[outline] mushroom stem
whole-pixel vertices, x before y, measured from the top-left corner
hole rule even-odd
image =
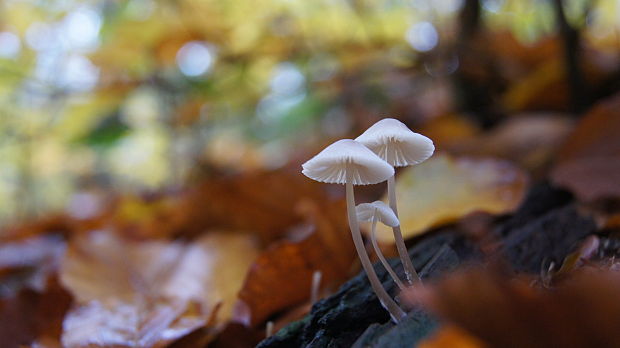
[[[311,304],[315,304],[318,301],[319,297],[320,287],[322,275],[322,272],[318,270],[313,272],[312,280],[311,293],[310,300]]]
[[[354,244],[362,265],[365,271],[370,283],[380,302],[385,309],[389,312],[391,317],[394,322],[398,323],[406,314],[386,292],[376,274],[368,256],[362,239],[355,209],[355,200],[351,174],[347,173],[346,189],[346,193],[348,220]]]
[[[392,228],[395,240],[395,243],[409,284],[413,285],[414,281],[420,281],[419,276],[414,267],[407,251],[401,231],[400,225],[399,225]],[[395,191],[395,177],[391,176],[387,181],[389,205],[398,218],[398,214]]]
[[[401,290],[403,290],[406,288],[402,282],[387,261],[384,256],[378,245],[376,237],[376,231],[377,219],[376,214],[373,218],[371,232],[371,241],[375,252],[386,270]]]

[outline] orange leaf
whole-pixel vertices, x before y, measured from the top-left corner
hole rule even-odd
[[[463,330],[455,326],[443,326],[440,330],[436,332],[431,336],[422,341],[418,344],[418,348],[484,348],[485,346],[483,343]]]
[[[321,271],[324,283],[344,280],[349,274],[354,256],[353,246],[345,219],[346,210],[342,201],[334,203],[327,201],[319,203],[306,201],[302,208],[311,223],[307,228],[312,229],[302,236],[300,240],[294,241],[288,240],[277,242],[259,256],[257,260],[251,267],[239,297],[235,312],[235,320],[255,327],[272,314],[308,299],[310,294],[312,276],[315,271]]]
[[[504,274],[486,269],[471,269],[450,275],[436,284],[422,289],[414,289],[405,295],[416,302],[422,304],[447,321],[458,326],[483,341],[491,347],[558,347],[571,348],[600,346],[605,347],[613,347],[620,346],[620,335],[617,329],[620,325],[620,303],[616,300],[620,287],[620,274],[616,271],[585,268],[565,279],[553,289],[538,288],[532,287],[532,277],[510,278]]]

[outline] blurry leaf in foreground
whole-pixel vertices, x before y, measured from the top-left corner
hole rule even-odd
[[[575,273],[553,289],[536,288],[531,286],[533,280],[527,277],[512,279],[507,276],[487,270],[477,269],[459,272],[449,276],[435,285],[415,289],[404,295],[414,302],[420,303],[450,323],[458,326],[485,342],[488,347],[500,347],[504,348],[517,347],[560,347],[569,348],[602,347],[620,347],[620,315],[620,304],[617,300],[617,295],[620,290],[620,272],[588,268]]]
[[[574,133],[570,136],[558,157],[558,162],[553,170],[551,175],[553,182],[560,186],[567,187],[578,196],[581,200],[590,202],[601,199],[620,198],[620,93],[594,106],[579,123]]]
[[[230,233],[211,233],[190,244],[166,242],[139,242],[124,240],[102,230],[74,240],[70,245],[62,265],[61,278],[63,282],[76,298],[77,304],[67,316],[64,323],[63,344],[69,347],[104,346],[138,347],[157,347],[176,339],[203,325],[227,322],[231,309],[248,267],[257,254],[256,247],[249,236]]]
[[[229,323],[222,331],[220,335],[208,346],[211,348],[242,348],[255,347],[264,337],[264,331],[260,331],[235,323]]]
[[[29,289],[23,290],[13,297],[1,298],[0,303],[0,340],[3,348],[10,348],[27,345],[37,341],[44,341],[59,342],[62,328],[62,321],[71,304],[72,299],[70,294],[58,284],[57,279],[52,279],[46,283],[45,290],[37,291]]]
[[[26,222],[9,226],[0,230],[0,242],[5,243],[20,240],[24,240],[33,237],[51,233],[60,234],[67,234],[75,228],[74,223],[66,214],[56,214],[54,215],[48,215],[40,219]]]
[[[322,271],[322,282],[326,284],[344,280],[349,275],[354,257],[353,245],[350,239],[346,222],[344,201],[332,202],[326,200],[322,202],[306,201],[300,207],[309,222],[294,240],[286,240],[274,243],[270,248],[261,254],[251,268],[239,296],[239,301],[235,309],[235,321],[254,326],[261,323],[272,314],[307,300],[310,294],[313,271]]]
[[[419,343],[418,348],[484,348],[486,346],[476,338],[472,336],[465,331],[455,326],[444,326],[427,338]]]
[[[58,267],[60,258],[65,248],[65,242],[58,237],[50,236],[40,236],[18,241],[0,244],[0,285],[0,297],[8,297],[13,295],[24,287],[44,291],[49,275],[56,272]]]
[[[495,159],[456,158],[441,154],[437,154],[422,164],[403,170],[396,178],[396,193],[403,236],[407,238],[417,235],[436,225],[453,221],[475,211],[482,211],[495,214],[501,214],[514,210],[522,200],[527,184],[527,174],[509,162]],[[392,229],[380,224],[377,228],[377,238],[384,242],[393,242]]]

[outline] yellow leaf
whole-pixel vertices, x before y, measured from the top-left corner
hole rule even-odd
[[[440,224],[454,221],[474,211],[482,211],[495,214],[505,213],[515,209],[522,199],[527,182],[527,174],[509,162],[495,159],[454,158],[447,155],[439,154],[421,164],[404,170],[396,177],[396,193],[400,220],[404,237],[409,238],[420,234],[432,227]],[[394,242],[391,228],[381,225],[377,227],[378,239],[384,242]]]

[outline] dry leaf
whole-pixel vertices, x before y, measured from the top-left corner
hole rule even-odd
[[[495,214],[506,213],[516,208],[523,198],[527,183],[527,174],[509,162],[495,159],[454,158],[447,155],[437,154],[422,164],[405,169],[396,177],[396,193],[403,236],[407,238],[420,234],[434,226],[453,221],[475,211],[482,211]],[[385,243],[393,242],[392,229],[380,224],[377,228],[377,238]]]
[[[243,326],[244,325],[233,323],[229,323],[222,331],[220,335],[209,345],[209,348],[244,348],[255,347],[264,337],[265,332]]]
[[[405,296],[416,303],[420,303],[449,322],[460,327],[481,340],[489,347],[516,348],[528,347],[535,348],[552,347],[575,348],[598,347],[620,347],[620,334],[617,329],[620,325],[620,304],[617,300],[617,295],[620,290],[620,273],[616,271],[585,268],[566,279],[554,289],[536,288],[531,286],[533,279],[528,277],[511,278],[501,273],[480,269],[462,271],[449,276],[435,285],[410,290]]]
[[[256,232],[263,241],[268,242],[283,236],[289,227],[301,222],[301,217],[295,213],[295,208],[298,202],[304,199],[310,199],[321,201],[327,199],[322,187],[324,186],[305,178],[296,167],[294,171],[282,170],[249,174],[209,180],[195,189],[187,193],[179,207],[187,216],[186,230],[200,232],[207,228],[218,228],[238,230],[247,230]]]
[[[569,138],[558,156],[558,162],[552,172],[551,176],[554,183],[570,189],[583,201],[589,202],[601,199],[620,197],[620,148],[620,93],[594,106],[579,123],[573,134]]]
[[[551,59],[542,63],[534,69],[525,77],[514,83],[503,96],[503,103],[506,108],[511,111],[530,110],[564,110],[568,104],[568,86],[565,80],[565,70],[564,61],[557,59]]]
[[[458,147],[461,143],[466,142],[481,136],[481,130],[470,120],[463,116],[456,114],[449,114],[434,118],[425,123],[418,131],[431,139],[432,139],[436,147],[440,149],[444,149]]]
[[[142,347],[157,347],[176,339],[207,323],[224,323],[230,318],[231,309],[248,267],[257,255],[256,247],[250,236],[230,233],[211,233],[190,244],[166,242],[142,242],[123,239],[105,231],[98,231],[72,241],[62,264],[61,279],[76,297],[77,303],[67,316],[64,323],[63,344],[68,347],[105,346]],[[213,317],[220,304],[222,305],[214,322]]]
[[[497,157],[509,160],[518,164],[522,167],[534,170],[539,169],[548,163],[574,127],[572,119],[562,114],[537,113],[539,114],[520,114],[507,120],[487,133],[456,145],[450,148],[451,152],[464,155]]]
[[[58,265],[65,248],[65,243],[61,238],[53,236],[42,236],[1,244],[0,247],[0,285],[0,297],[8,297],[13,295],[21,289],[25,287],[40,291],[44,291],[48,278],[57,271]]]
[[[113,213],[109,220],[113,222],[115,229],[124,235],[142,239],[147,238],[165,238],[177,233],[192,222],[187,219],[187,214],[183,209],[182,198],[172,194],[155,197],[140,197],[128,195],[119,198],[114,206]]]
[[[354,257],[354,251],[345,217],[346,212],[344,202],[340,201],[335,203],[327,201],[321,203],[306,201],[302,209],[310,222],[295,240],[286,240],[277,242],[260,255],[251,268],[239,296],[239,300],[235,312],[235,320],[254,327],[261,323],[269,316],[284,309],[300,303],[309,298],[313,271],[322,271],[322,281],[327,284],[343,280],[349,275]]]
[[[448,325],[442,327],[436,332],[429,337],[420,342],[417,347],[420,348],[484,348],[485,346],[481,341],[465,331],[455,326]]]
[[[61,214],[55,214],[51,215],[48,215],[40,219],[21,223],[6,227],[0,230],[0,242],[6,243],[19,240],[22,240],[50,233],[65,235],[74,229],[73,221],[67,215]]]
[[[293,171],[289,168],[275,171],[242,174],[213,178],[183,192],[140,196],[124,195],[118,197],[101,211],[99,215],[86,220],[75,219],[68,214],[53,215],[35,221],[14,226],[0,232],[0,240],[10,241],[50,233],[60,233],[67,237],[80,232],[111,227],[123,235],[138,239],[177,237],[192,237],[202,234],[205,230],[214,229],[251,231],[257,234],[263,242],[269,242],[284,235],[289,227],[301,222],[301,217],[294,210],[297,203],[305,199],[320,201],[327,199],[325,186],[308,179],[301,174],[296,166]]]
[[[60,340],[63,319],[72,302],[72,296],[59,285],[56,279],[52,278],[46,284],[45,289],[38,291],[27,289],[13,297],[1,298],[0,303],[0,340],[3,348],[15,348],[31,344],[36,341],[48,341],[56,343]]]
[[[506,108],[511,111],[536,110],[548,110],[565,111],[570,104],[569,84],[566,75],[565,59],[558,59],[558,52],[554,55],[549,55],[526,75],[513,83],[503,96],[503,103]],[[581,67],[585,81],[588,86],[600,85],[601,81],[616,68],[607,66],[599,53],[587,49],[583,53]]]

